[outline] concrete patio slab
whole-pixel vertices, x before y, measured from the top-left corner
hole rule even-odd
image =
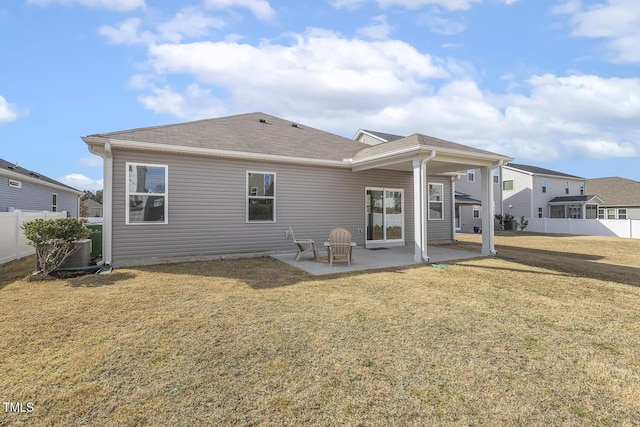
[[[295,253],[271,255],[272,257],[302,270],[313,275],[322,275],[393,267],[415,265],[414,258],[414,246],[401,246],[392,248],[374,249],[356,248],[353,253],[353,260],[350,267],[345,263],[334,263],[332,268],[327,262],[315,262],[310,254],[303,256],[299,261],[295,261]],[[435,246],[429,246],[427,250],[429,257],[429,263],[440,263],[455,260],[481,257],[481,253],[464,251]],[[327,255],[321,251],[320,256]]]

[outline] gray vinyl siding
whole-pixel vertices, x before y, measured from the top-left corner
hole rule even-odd
[[[481,209],[481,218],[473,218],[473,205],[466,205],[461,205],[461,226],[460,231],[467,233],[474,232],[474,227],[482,228],[482,215],[483,211]]]
[[[292,240],[285,235],[291,225],[297,238],[313,239],[322,246],[331,229],[340,226],[348,229],[359,246],[365,244],[365,187],[384,187],[404,190],[405,232],[405,243],[413,242],[413,172],[373,170],[354,173],[347,169],[330,168],[255,161],[246,161],[186,155],[169,155],[161,153],[120,150],[114,152],[113,173],[113,221],[112,262],[114,266],[157,262],[178,257],[202,257],[219,255],[294,250]],[[126,183],[125,162],[168,165],[168,224],[125,224]],[[276,222],[246,223],[246,171],[276,173],[275,194]],[[429,239],[451,240],[450,180],[430,180],[445,183],[445,221],[429,221]]]
[[[73,193],[67,192],[63,190],[16,179],[22,183],[22,188],[17,188],[9,187],[8,182],[8,178],[4,176],[0,176],[0,212],[7,212],[11,208],[18,210],[52,211],[52,193],[58,194],[57,205],[57,212],[67,211],[71,217],[78,217],[78,196]]]

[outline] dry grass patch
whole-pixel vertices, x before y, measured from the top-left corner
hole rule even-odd
[[[0,290],[0,332],[4,338],[0,351],[2,401],[35,402],[33,414],[0,414],[0,425],[343,425],[640,425],[640,294],[637,255],[625,255],[633,240],[513,235],[497,236],[499,253],[513,259],[482,259],[458,262],[445,269],[423,267],[315,278],[272,259],[230,260],[115,270],[113,274],[40,283],[14,282]],[[480,236],[464,236],[459,247],[477,248]]]

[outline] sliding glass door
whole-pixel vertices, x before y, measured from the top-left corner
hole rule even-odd
[[[404,245],[404,195],[402,189],[370,188],[366,188],[365,203],[366,247],[379,247],[399,245]]]

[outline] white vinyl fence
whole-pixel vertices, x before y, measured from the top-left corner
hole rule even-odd
[[[528,219],[528,225],[525,230],[533,232],[568,234],[602,236],[613,236],[640,239],[640,220],[623,220],[583,219],[534,218],[536,219]]]
[[[0,212],[0,264],[31,255],[35,253],[35,248],[27,243],[28,241],[24,235],[24,231],[19,227],[25,222],[40,218],[46,219],[63,218],[67,216],[66,212],[28,211],[16,210],[12,212]]]

